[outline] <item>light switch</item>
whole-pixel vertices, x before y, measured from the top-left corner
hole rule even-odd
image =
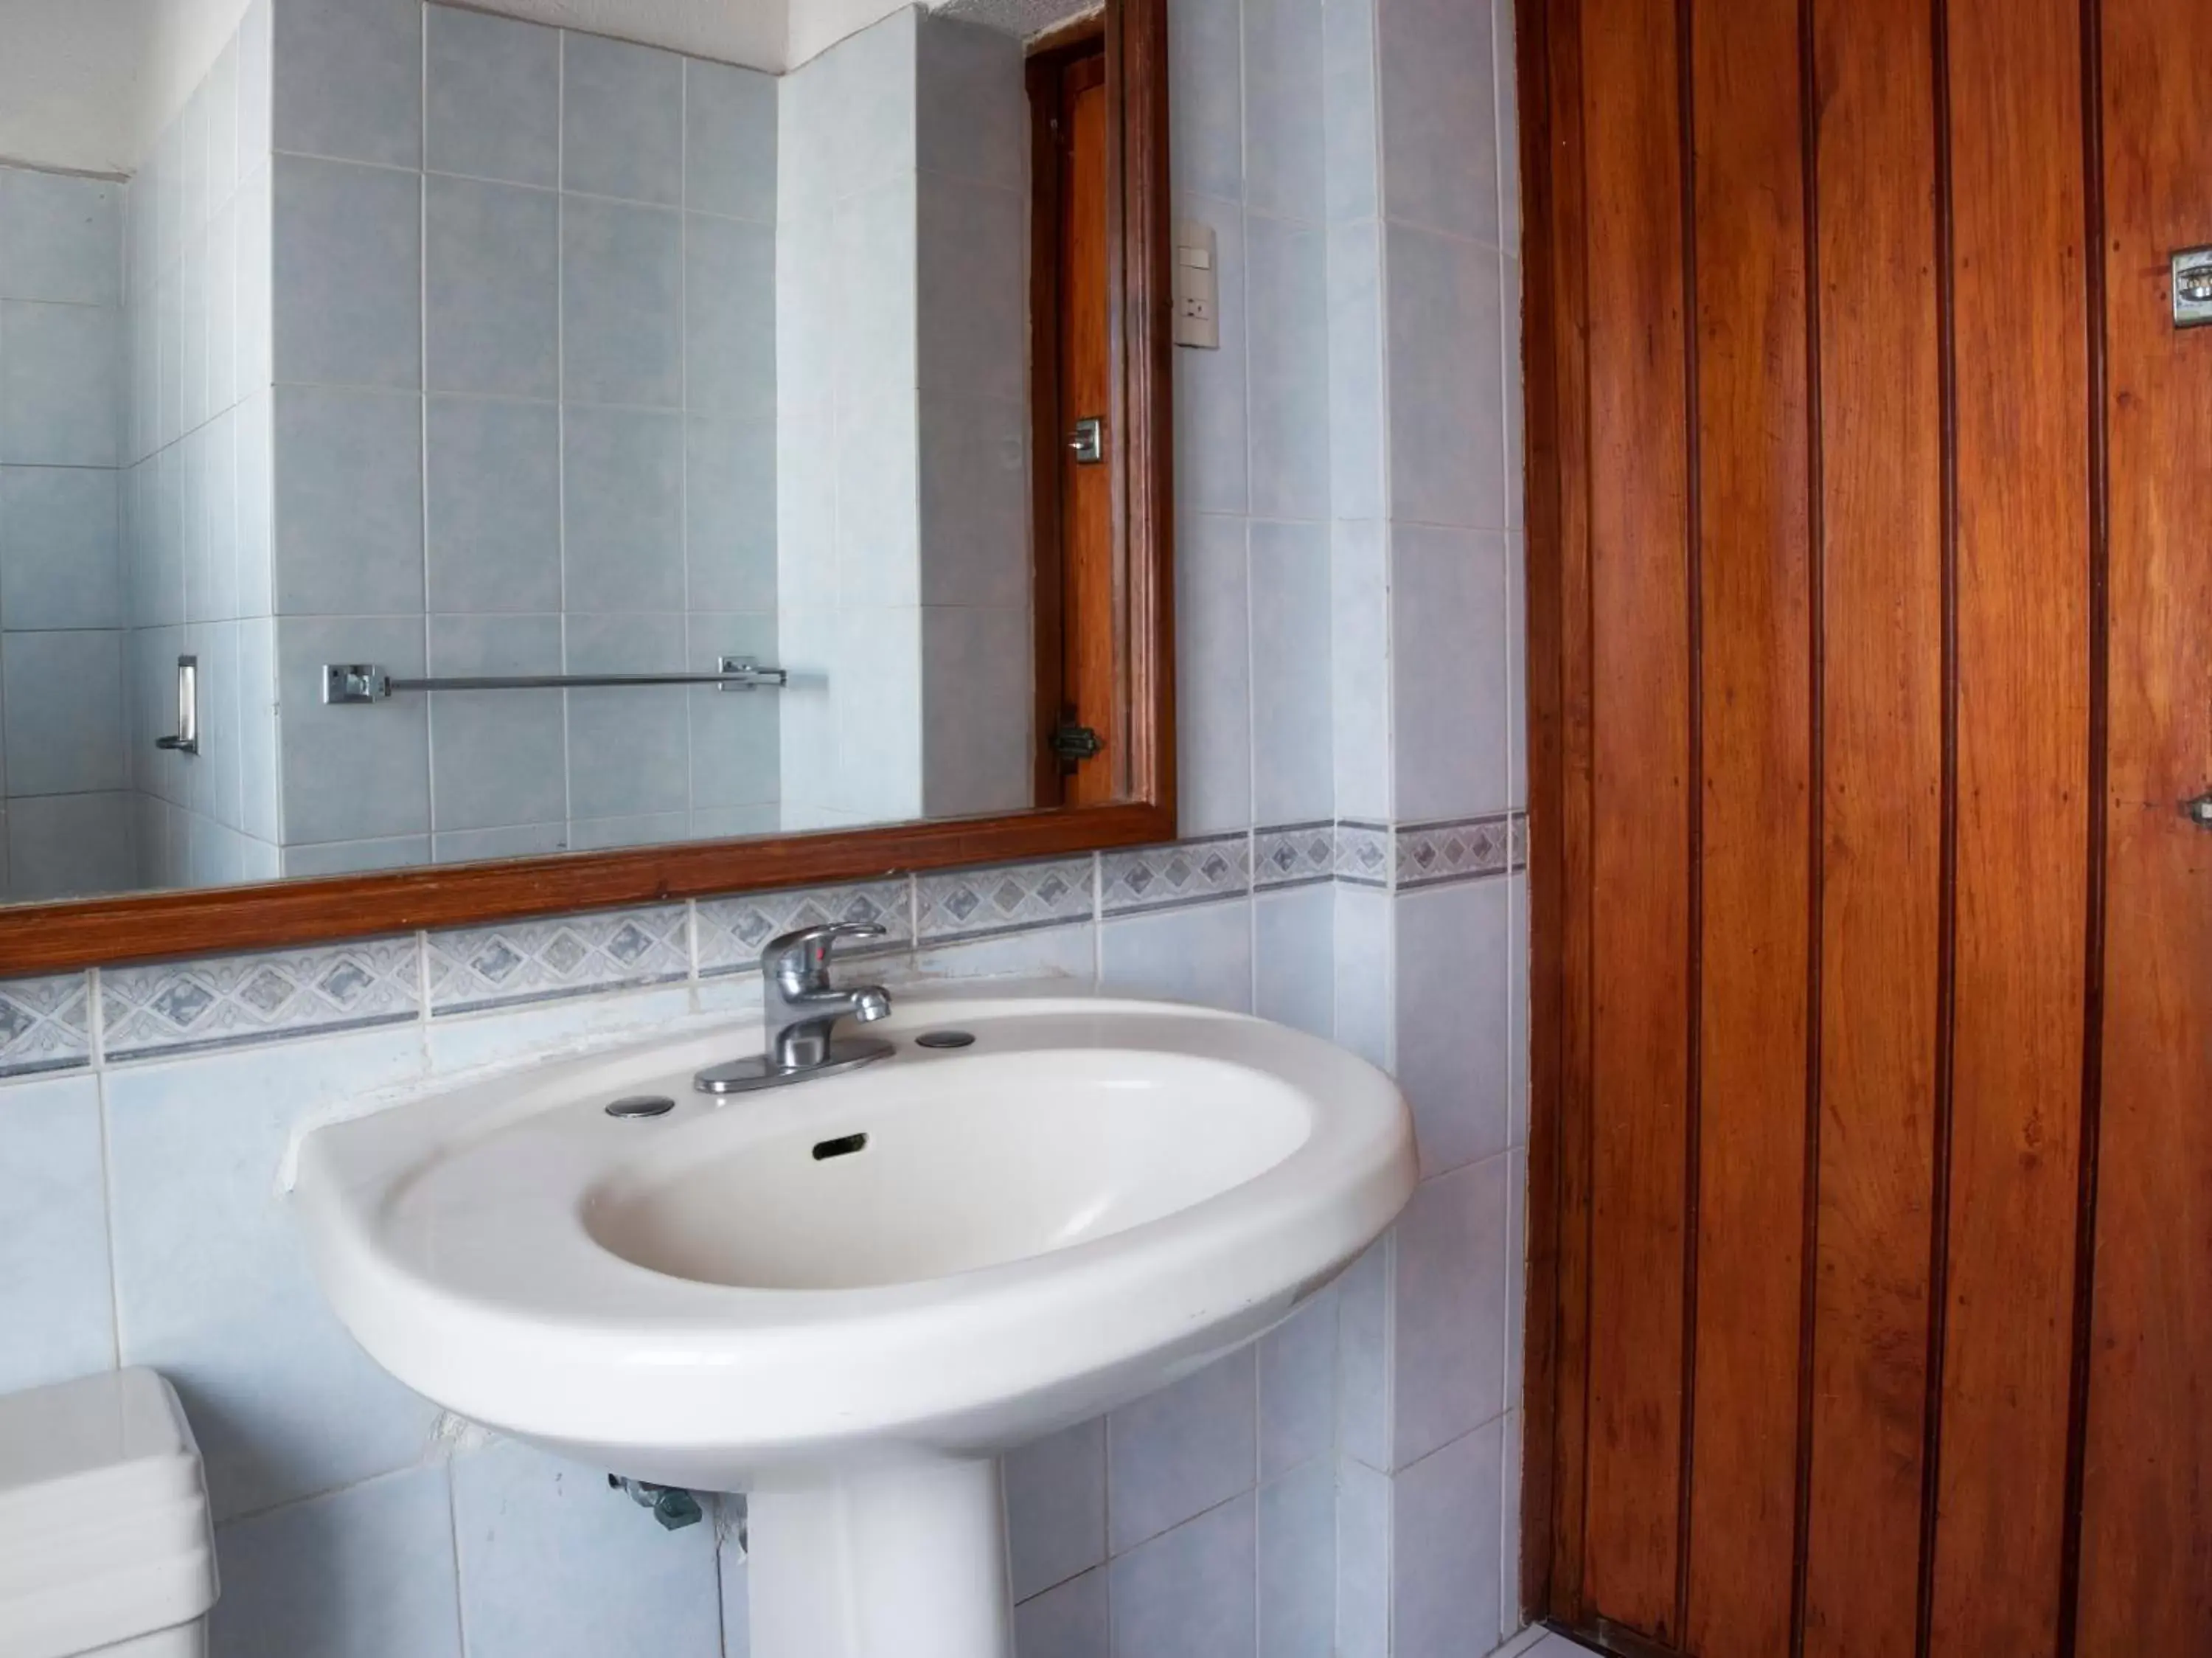
[[[1196,221],[1178,221],[1175,227],[1174,340],[1176,344],[1200,349],[1219,349],[1218,283],[1216,235],[1211,227]]]

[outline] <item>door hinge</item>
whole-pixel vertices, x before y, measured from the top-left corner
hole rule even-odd
[[[2200,828],[2212,830],[2212,789],[2181,802],[2179,809],[2184,816]]]
[[[1048,745],[1052,752],[1071,770],[1077,763],[1095,758],[1103,752],[1104,743],[1094,728],[1064,720],[1054,731]]]

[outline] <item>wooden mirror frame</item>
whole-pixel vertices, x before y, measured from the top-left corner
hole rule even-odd
[[[223,953],[740,892],[867,879],[908,871],[1029,859],[1172,840],[1176,835],[1173,667],[1172,318],[1165,0],[1106,0],[1106,88],[1114,134],[1108,186],[1114,401],[1114,515],[1127,580],[1127,771],[1124,798],[1109,805],[1042,808],[998,815],[446,866],[222,888],[190,889],[0,906],[0,976],[66,971],[136,960]]]

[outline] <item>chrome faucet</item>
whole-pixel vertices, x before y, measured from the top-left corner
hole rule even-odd
[[[697,1072],[694,1085],[702,1091],[715,1094],[744,1092],[849,1070],[890,1054],[895,1045],[876,1038],[835,1036],[836,1022],[848,1015],[865,1024],[886,1017],[891,1010],[891,994],[879,984],[835,988],[828,977],[831,949],[839,938],[882,936],[885,930],[878,923],[834,923],[797,930],[772,938],[761,954],[766,1045],[764,1052]]]

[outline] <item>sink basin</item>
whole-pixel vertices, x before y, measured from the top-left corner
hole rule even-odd
[[[1009,1644],[997,1454],[1156,1389],[1265,1332],[1352,1259],[1395,1216],[1416,1180],[1408,1112],[1389,1078],[1329,1043],[1258,1020],[1153,1002],[1016,997],[902,1000],[893,1017],[869,1027],[898,1051],[872,1067],[761,1093],[718,1098],[693,1091],[692,1073],[758,1045],[750,1027],[544,1064],[313,1131],[301,1142],[294,1200],[320,1284],[356,1340],[398,1379],[453,1411],[567,1455],[655,1484],[749,1493],[755,1658],[1003,1658]],[[636,1094],[673,1099],[661,1115],[613,1117],[605,1106]],[[975,1038],[966,1047],[924,1047],[914,1037],[951,1027]]]

